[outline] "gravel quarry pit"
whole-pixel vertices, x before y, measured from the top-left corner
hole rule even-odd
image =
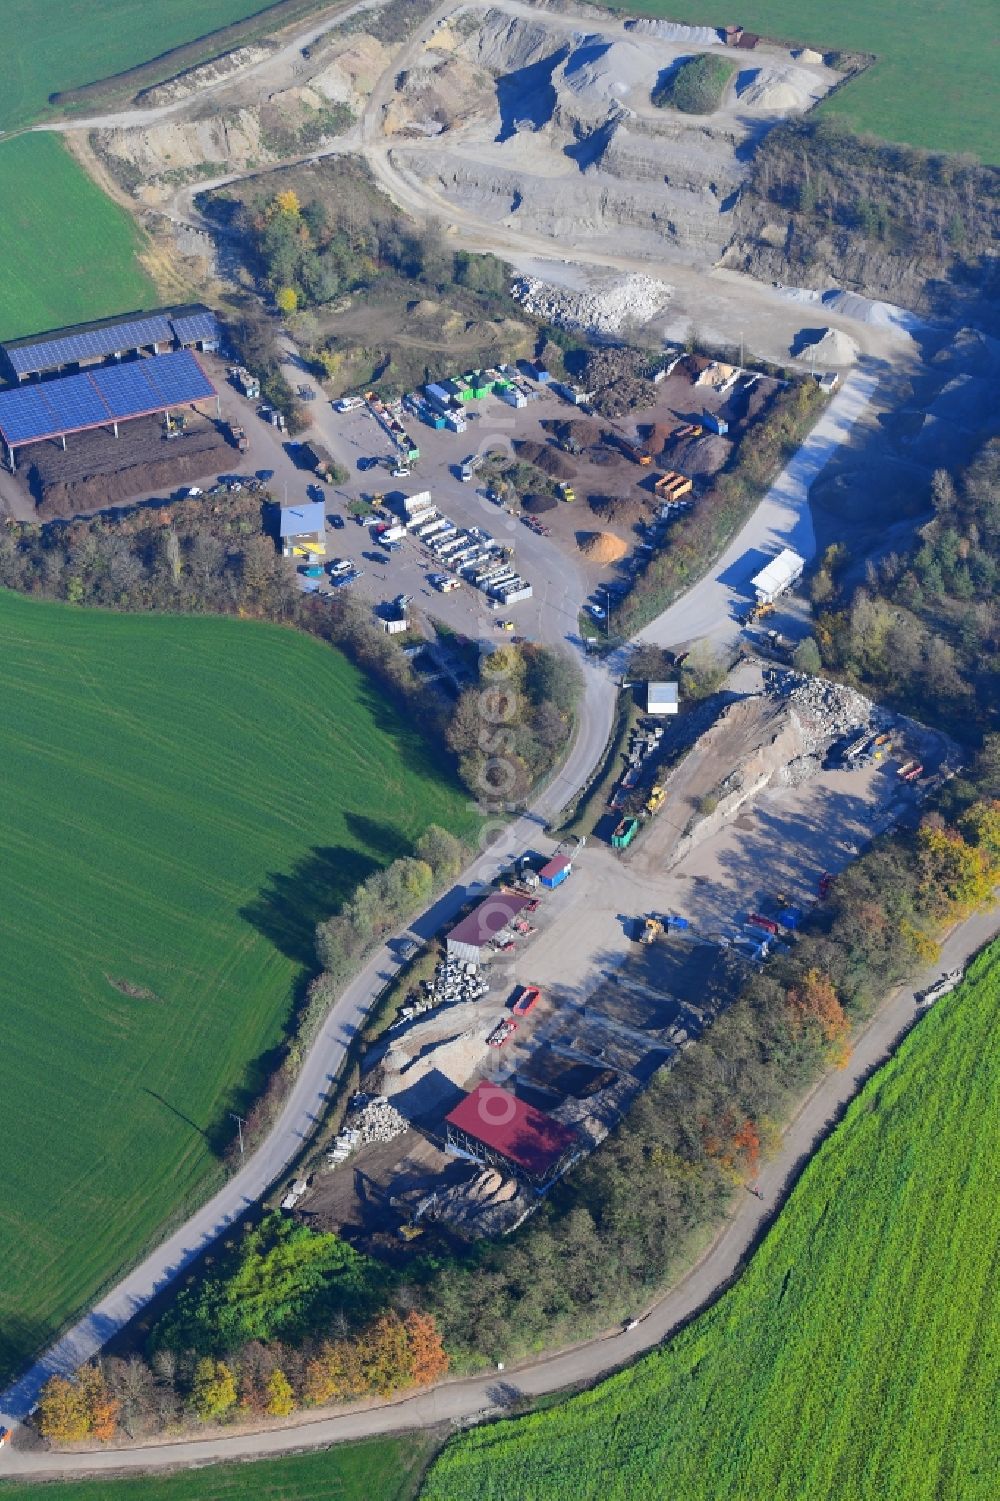
[[[397,164],[451,204],[506,227],[517,227],[572,245],[707,268],[720,259],[731,234],[730,217],[753,144],[773,123],[820,100],[838,79],[833,71],[776,46],[762,45],[752,54],[722,47],[714,31],[671,23],[605,20],[595,12],[593,28],[582,17],[543,12],[531,18],[496,8],[467,8],[465,37],[450,27],[430,36],[418,64],[401,75],[385,117]],[[710,116],[688,116],[652,105],[654,87],[684,59],[711,48],[736,64],[735,76],[720,108]]]

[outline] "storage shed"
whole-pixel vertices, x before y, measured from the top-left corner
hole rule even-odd
[[[570,876],[572,869],[572,863],[569,856],[561,855],[555,857],[545,864],[538,873],[541,884],[549,889],[553,889],[563,883]]]
[[[651,682],[646,683],[646,699],[647,713],[654,715],[666,715],[679,713],[679,687],[677,682]]]
[[[323,502],[309,502],[303,504],[283,506],[279,509],[278,534],[283,556],[322,558],[325,554],[325,518]]]

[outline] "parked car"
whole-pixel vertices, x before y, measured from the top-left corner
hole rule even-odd
[[[606,618],[606,612],[604,608],[595,604],[588,604],[587,609],[595,620],[602,621]]]
[[[320,502],[325,502],[325,493],[321,485],[315,484],[310,484],[307,488],[307,494],[312,500]]]
[[[340,514],[331,514],[329,517],[329,523],[333,529],[343,529],[345,524],[344,519]]]

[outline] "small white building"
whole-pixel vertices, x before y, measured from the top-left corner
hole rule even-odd
[[[785,547],[750,581],[758,602],[769,604],[800,578],[805,565],[804,559],[792,550]]]
[[[666,715],[679,713],[679,690],[677,682],[651,682],[646,683],[646,700],[647,712],[651,715]]]

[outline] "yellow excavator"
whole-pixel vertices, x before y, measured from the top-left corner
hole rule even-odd
[[[640,942],[645,945],[652,944],[655,938],[662,935],[664,931],[663,923],[655,917],[647,916],[644,920],[644,925],[640,938]]]

